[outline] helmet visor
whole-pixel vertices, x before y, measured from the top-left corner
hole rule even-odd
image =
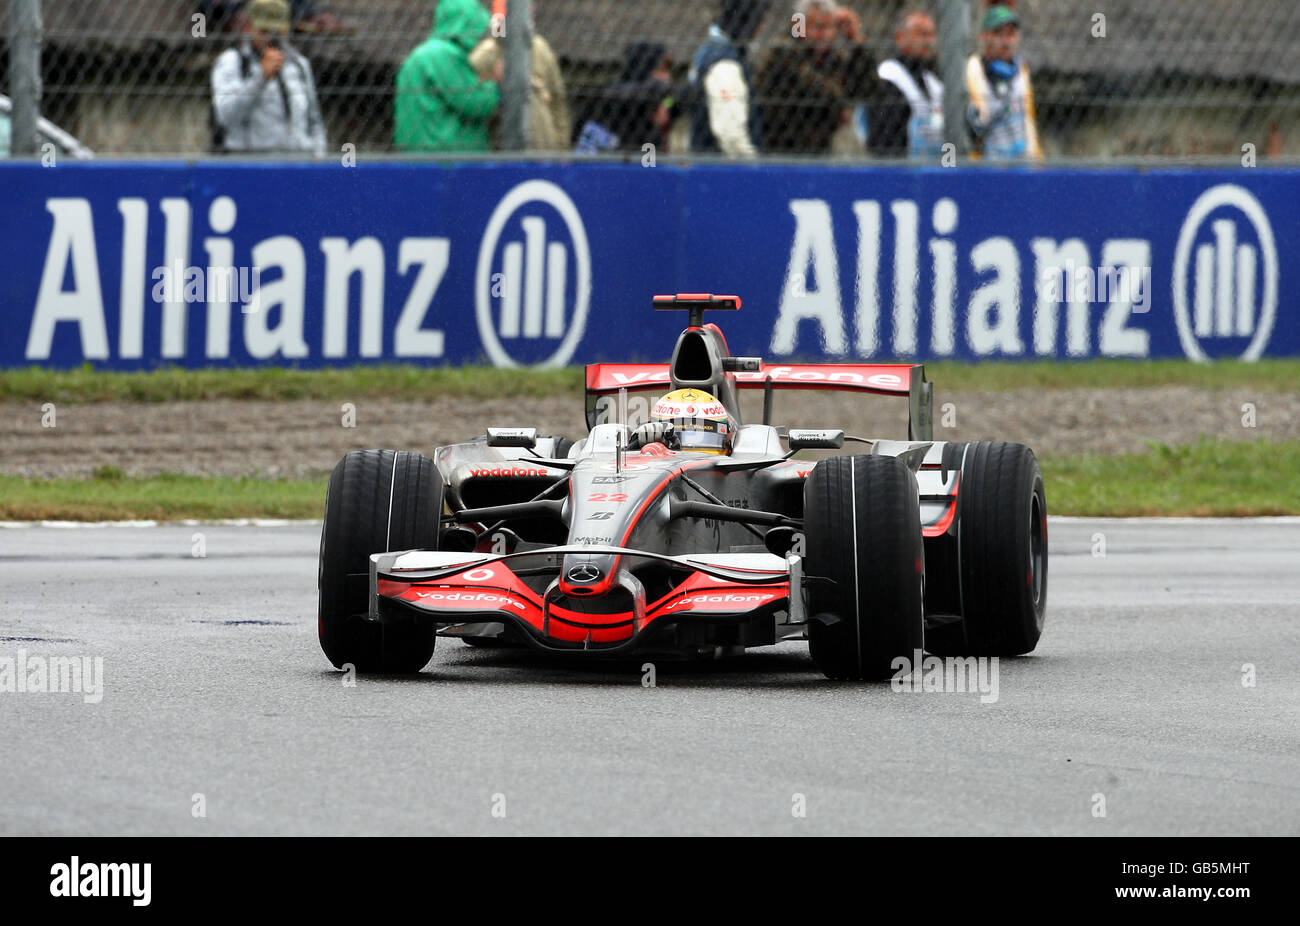
[[[700,450],[714,452],[726,452],[729,447],[731,437],[730,429],[725,421],[694,418],[676,418],[671,420],[682,450]]]

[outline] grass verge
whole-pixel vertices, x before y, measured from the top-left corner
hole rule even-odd
[[[1247,516],[1300,514],[1300,443],[1233,443],[1204,440],[1196,444],[1174,448],[1156,444],[1147,452],[1134,454],[1062,456],[1042,460],[1050,513],[1060,515],[1093,516]],[[45,480],[0,475],[0,520],[160,520],[246,518],[320,518],[323,507],[326,480],[280,480],[172,475],[132,478],[111,467],[103,467],[93,478]]]
[[[144,372],[106,372],[87,366],[72,370],[53,370],[36,367],[0,372],[0,401],[81,402],[158,402],[215,399],[257,400],[338,399],[382,397],[417,400],[439,397],[487,397],[579,395],[583,387],[582,369],[516,370],[481,367],[456,367],[374,366],[313,370],[298,370],[285,368],[213,369],[187,370],[169,368]]]
[[[1224,442],[1203,438],[1195,444],[1173,447],[1153,443],[1149,452],[1117,455],[1084,455],[1047,458],[1042,463],[1050,513],[1083,516],[1255,516],[1300,514],[1300,442]]]
[[[0,401],[77,402],[127,401],[138,402],[215,399],[275,400],[310,399],[333,400],[381,397],[411,400],[451,397],[580,395],[583,387],[582,368],[508,370],[484,367],[423,367],[390,365],[314,370],[275,368],[183,370],[169,369],[130,373],[98,371],[88,366],[64,371],[34,367],[0,372]],[[942,391],[1190,386],[1204,388],[1249,388],[1264,391],[1300,391],[1300,360],[1266,360],[1251,364],[1232,361],[1205,364],[1177,361],[1094,360],[1077,362],[995,362],[976,364],[941,362],[926,364],[927,376]]]
[[[0,520],[65,520],[69,521],[221,519],[236,518],[321,518],[327,481],[215,477],[169,474],[141,478],[127,477],[113,467],[101,467],[94,477],[85,479],[34,479],[0,475]]]

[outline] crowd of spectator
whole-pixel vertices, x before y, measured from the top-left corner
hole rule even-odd
[[[895,22],[892,57],[875,62],[856,12],[834,0],[718,0],[718,13],[692,59],[685,84],[674,81],[674,63],[662,44],[636,41],[626,47],[620,73],[574,119],[560,63],[546,39],[532,30],[528,149],[588,153],[674,148],[740,159],[766,154],[811,155],[866,153],[876,157],[934,160],[958,134],[974,156],[995,160],[1041,159],[1030,71],[1019,56],[1020,22],[1013,0],[985,0],[976,49],[965,69],[966,123],[955,132],[945,124],[944,87],[935,59],[941,40],[934,17],[921,8],[906,10]],[[312,0],[204,0],[234,23],[238,44],[218,58],[212,74],[214,150],[234,152],[323,152],[326,142],[310,63],[289,42],[294,31],[347,30]],[[406,152],[487,152],[498,146],[507,0],[433,0],[431,33],[404,61],[395,79],[394,148]],[[754,39],[771,16],[789,20],[788,36],[755,57]]]

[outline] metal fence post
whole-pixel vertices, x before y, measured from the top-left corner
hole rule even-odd
[[[533,29],[531,0],[509,0],[506,13],[504,51],[504,71],[502,91],[502,113],[501,142],[503,150],[524,151],[530,147],[531,55]]]
[[[957,156],[966,154],[969,147],[966,126],[967,95],[965,77],[966,62],[973,49],[970,0],[942,0],[939,28],[940,46],[940,65],[944,88],[945,141],[954,144]]]
[[[41,34],[42,30],[40,0],[13,0],[10,9],[10,56],[11,120],[11,157],[35,156],[39,150],[38,128],[42,83],[40,61]]]

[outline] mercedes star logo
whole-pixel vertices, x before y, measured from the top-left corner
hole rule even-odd
[[[601,574],[601,570],[591,563],[583,563],[569,569],[567,577],[571,582],[578,583],[590,583],[600,578]]]

